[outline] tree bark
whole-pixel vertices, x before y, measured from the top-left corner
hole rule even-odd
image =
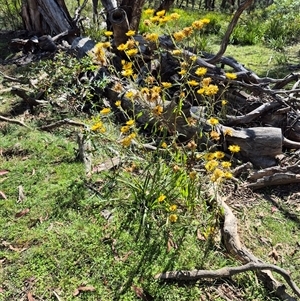
[[[68,11],[64,0],[24,0],[22,4],[21,14],[24,26],[24,30],[25,29],[31,32],[34,32],[39,35],[56,35],[62,32],[68,31],[72,32],[73,30],[74,35],[79,34],[79,29],[73,21]]]

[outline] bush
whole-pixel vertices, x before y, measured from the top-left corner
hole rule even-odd
[[[22,21],[20,13],[21,9],[21,0],[0,0],[0,29],[13,30],[21,29],[22,27]]]

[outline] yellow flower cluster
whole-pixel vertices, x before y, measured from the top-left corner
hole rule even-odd
[[[102,122],[101,121],[97,121],[99,122],[96,122],[92,125],[90,129],[92,130],[90,131],[104,133],[106,130]]]
[[[213,182],[220,182],[225,179],[229,179],[232,178],[232,173],[228,170],[231,166],[231,162],[227,161],[222,161],[221,163],[218,161],[223,159],[225,155],[222,151],[217,151],[213,153],[209,153],[205,154],[204,159],[207,161],[204,167],[211,175],[210,180]]]
[[[132,141],[136,136],[136,133],[131,133],[131,134],[127,136],[121,140],[121,144],[125,147],[131,146],[130,145]]]
[[[120,44],[117,48],[119,51],[124,51],[128,57],[131,57],[137,54],[139,50],[138,51],[138,47],[139,43],[132,38],[131,38],[124,44],[125,43]],[[130,32],[127,32],[127,36],[133,37],[131,36],[136,32],[132,31],[128,31]]]

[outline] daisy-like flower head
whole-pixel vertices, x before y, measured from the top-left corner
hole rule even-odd
[[[146,33],[145,39],[148,41],[155,42],[157,41],[159,37],[158,34],[154,33],[148,33],[147,35]]]
[[[170,19],[173,20],[178,20],[180,17],[181,16],[177,13],[171,13],[170,15]]]
[[[199,84],[200,83],[195,80],[190,80],[186,82],[189,84],[187,85],[194,86],[198,86]]]
[[[130,49],[125,51],[126,55],[130,57],[136,55],[138,53],[138,49]]]
[[[204,76],[207,72],[207,68],[203,67],[198,67],[195,72],[196,75],[200,76]]]
[[[125,69],[127,70],[123,70],[121,73],[123,76],[128,77],[133,75],[133,70],[131,69]]]
[[[157,200],[157,201],[161,203],[162,202],[166,199],[166,196],[164,194],[160,194],[160,195]]]
[[[178,41],[178,42],[183,40],[186,36],[184,32],[182,31],[177,31],[179,32],[175,32],[173,35],[175,40]]]
[[[167,11],[163,10],[156,13],[156,15],[160,17],[164,16],[166,12]]]
[[[219,140],[220,139],[220,135],[216,130],[215,132],[214,130],[210,132],[210,137],[214,140]]]
[[[216,151],[214,154],[216,159],[222,159],[225,155],[225,153],[221,151]]]
[[[100,112],[101,114],[106,115],[110,113],[111,111],[111,109],[109,108],[103,108]]]
[[[131,119],[127,121],[126,124],[126,125],[131,126],[135,124],[135,120]]]
[[[106,31],[105,30],[104,35],[108,37],[113,35],[113,32],[111,31]]]
[[[172,83],[168,82],[162,82],[161,85],[166,89],[170,88],[171,86],[172,88]]]
[[[221,163],[222,167],[226,169],[230,168],[232,164],[230,164],[232,163],[228,161],[224,161],[222,162]]]
[[[216,169],[219,164],[218,161],[214,160],[212,160],[208,161],[205,165],[205,169],[210,172],[211,172]]]
[[[219,89],[217,85],[208,85],[210,86],[206,86],[205,89],[205,94],[208,96],[212,96],[216,94],[217,94]]]
[[[230,80],[233,80],[237,78],[237,75],[234,73],[225,73],[226,78]]]
[[[234,153],[238,153],[240,150],[240,146],[236,145],[230,145],[228,148],[230,152]]]
[[[212,117],[208,119],[207,121],[210,125],[214,125],[213,126],[218,124],[219,122],[220,121],[216,118]]]
[[[154,9],[149,8],[147,9],[143,12],[147,15],[153,15],[154,11]]]
[[[169,209],[171,211],[176,211],[177,209],[177,205],[174,204],[170,206]]]
[[[126,34],[126,36],[130,37],[135,35],[135,31],[133,30],[129,30]]]
[[[171,214],[169,217],[169,221],[173,223],[174,223],[178,220],[178,216],[175,214]]]

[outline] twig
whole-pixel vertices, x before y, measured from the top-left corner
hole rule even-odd
[[[38,129],[48,131],[50,130],[61,126],[66,124],[74,126],[85,127],[87,127],[87,125],[83,123],[75,121],[68,119],[65,119],[52,123],[48,125],[43,126]]]
[[[63,301],[55,291],[53,291],[53,293],[57,299],[59,301]]]
[[[11,123],[20,125],[25,127],[29,129],[30,129],[30,127],[26,125],[26,124],[19,120],[7,118],[3,116],[0,115],[0,121],[3,121]]]
[[[297,296],[300,297],[300,290],[291,278],[287,271],[275,265],[255,262],[250,262],[244,265],[236,267],[226,267],[216,270],[203,270],[181,271],[175,271],[163,273],[159,274],[154,277],[157,279],[163,279],[186,280],[198,280],[204,278],[211,278],[216,279],[214,278],[230,277],[235,275],[241,273],[249,271],[255,271],[270,270],[275,272],[281,275],[285,280]]]
[[[4,79],[11,81],[20,83],[25,84],[27,81],[24,79],[15,78],[7,75],[0,71],[0,75],[2,75]]]

